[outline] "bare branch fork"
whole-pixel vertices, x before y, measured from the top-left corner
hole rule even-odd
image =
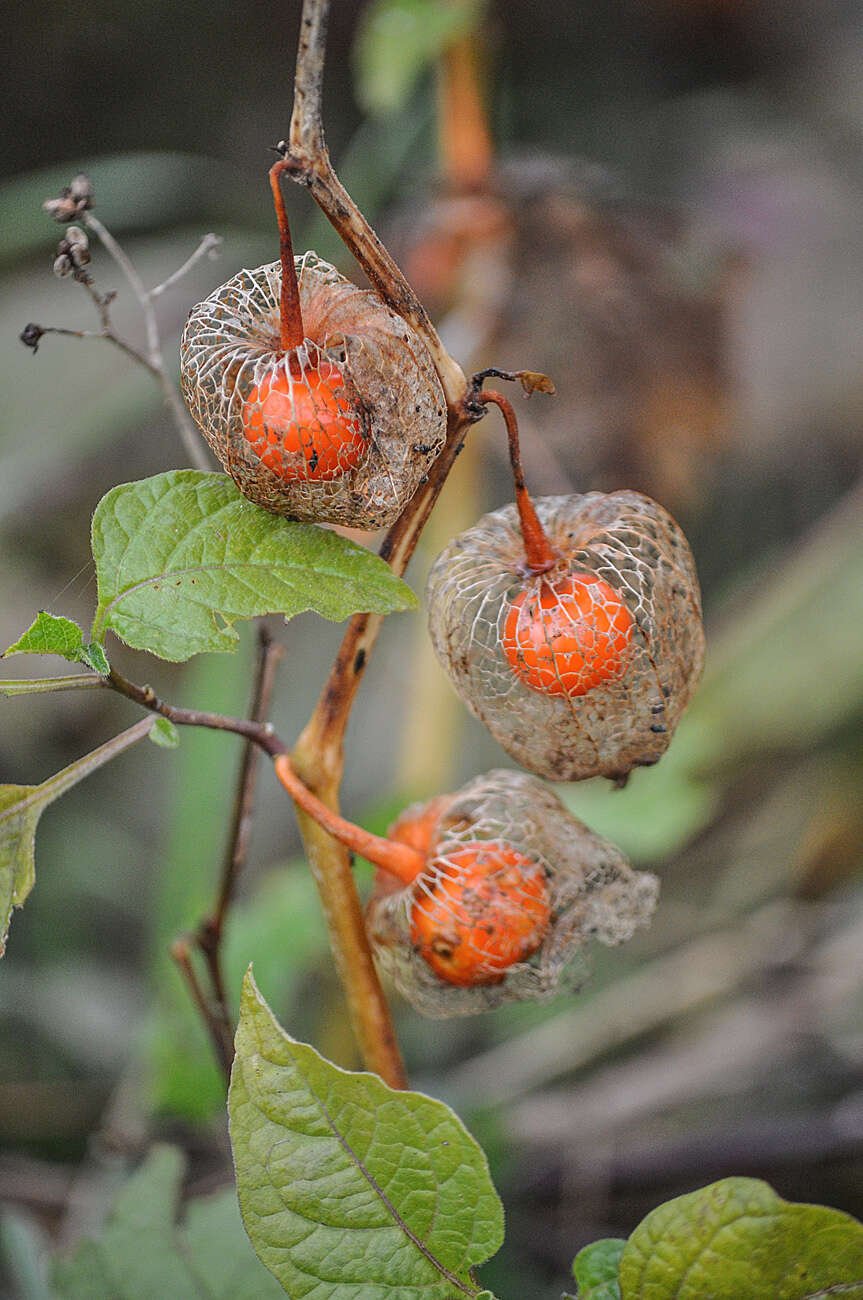
[[[166,368],[153,301],[175,284],[204,256],[213,256],[222,239],[211,232],[204,236],[197,248],[181,267],[152,289],[147,290],[133,263],[117,240],[92,211],[92,190],[88,177],[82,174],[65,188],[60,198],[47,200],[43,207],[58,221],[68,226],[67,235],[60,245],[54,271],[61,276],[69,275],[86,289],[97,311],[101,328],[97,331],[28,324],[20,335],[21,341],[35,352],[43,334],[55,334],[82,339],[101,338],[118,348],[157,379],[191,464],[205,472],[211,469],[202,441]],[[146,350],[140,351],[117,334],[110,317],[110,306],[115,297],[114,293],[99,294],[86,267],[89,257],[87,238],[80,228],[67,224],[78,219],[86,229],[97,237],[124,275],[143,312],[146,335]]]
[[[200,437],[172,380],[166,369],[153,299],[171,284],[176,282],[204,253],[211,253],[220,241],[214,234],[205,236],[198,248],[182,267],[153,291],[147,291],[136,269],[122,247],[102,222],[89,211],[82,213],[82,221],[98,238],[123,273],[142,310],[146,330],[148,367],[158,380],[166,403],[172,415],[185,450],[195,467],[205,471],[211,468]]]

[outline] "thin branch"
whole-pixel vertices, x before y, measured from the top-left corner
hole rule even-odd
[[[228,732],[246,737],[272,757],[287,752],[287,746],[275,733],[271,724],[204,711],[181,708],[162,701],[149,686],[142,687],[128,681],[112,668],[106,680],[108,685],[148,710],[159,714],[177,725],[199,726]]]
[[[36,326],[40,336],[47,334],[54,334],[83,339],[101,339],[109,342],[123,352],[138,364],[158,378],[160,374],[145,356],[114,333],[112,329],[104,329],[97,331],[77,330],[63,327],[43,326]]]
[[[82,219],[84,223],[100,240],[107,251],[121,270],[140,305],[144,314],[148,350],[151,362],[157,369],[161,360],[160,341],[157,322],[147,291],[134,265],[119,243],[98,218],[89,211],[84,213]]]
[[[233,1060],[233,1049],[228,1053],[220,1019],[206,995],[199,980],[191,958],[191,944],[188,936],[178,936],[170,946],[170,954],[186,983],[192,997],[210,1036],[212,1044],[225,1074],[229,1079]]]
[[[304,0],[301,23],[294,93],[294,104],[288,141],[278,145],[285,159],[285,169],[295,181],[309,188],[311,194],[385,302],[414,328],[426,345],[441,379],[448,404],[455,405],[466,392],[466,380],[461,368],[445,349],[427,313],[397,265],[339,180],[331,164],[325,140],[322,119],[322,97],[326,34],[329,0]]]
[[[247,738],[241,762],[228,845],[222,869],[218,895],[214,912],[202,922],[195,935],[195,940],[206,961],[216,1009],[225,1046],[221,1059],[233,1060],[232,1022],[222,966],[221,947],[225,922],[238,878],[246,859],[251,829],[260,749],[254,740]],[[264,724],[269,713],[277,666],[284,653],[284,647],[272,641],[263,625],[259,630],[258,654],[249,713],[252,721]]]
[[[215,250],[219,248],[223,242],[221,237],[212,232],[205,235],[197,248],[185,262],[163,282],[149,290],[147,295],[151,300],[161,295],[173,286],[191,270],[194,265],[206,255],[212,260],[216,255]]]
[[[207,471],[213,468],[204,450],[204,444],[174,384],[166,370],[153,302],[135,267],[121,246],[100,220],[89,211],[85,211],[80,219],[100,240],[107,251],[122,271],[140,305],[145,321],[149,367],[159,381],[165,401],[171,412],[185,450],[193,465],[200,470]]]

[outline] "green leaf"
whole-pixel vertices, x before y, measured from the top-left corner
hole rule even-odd
[[[785,1202],[764,1182],[746,1178],[727,1178],[693,1193],[673,1199],[651,1212],[633,1232],[624,1250],[620,1267],[622,1300],[749,1300],[820,1300],[828,1295],[848,1300],[863,1300],[863,1225],[845,1213],[825,1207]]]
[[[40,816],[46,807],[72,786],[147,734],[153,726],[153,719],[148,717],[138,722],[119,735],[39,785],[32,786],[0,785],[0,957],[4,952],[12,910],[24,903],[35,882],[35,833]]]
[[[309,609],[337,622],[359,611],[387,613],[416,606],[416,597],[377,556],[329,530],[272,516],[244,499],[228,476],[181,469],[117,487],[100,500],[93,519],[92,542],[98,582],[98,605],[92,636],[101,643],[108,627],[129,645],[177,662],[204,651],[233,651],[238,640],[233,621],[278,612],[288,617]]]
[[[83,646],[79,657],[81,661],[101,676],[107,676],[110,671],[110,665],[104,650],[102,646],[96,642],[92,642]]]
[[[63,616],[57,616],[41,610],[35,620],[19,640],[6,650],[3,657],[18,653],[56,654],[70,661],[83,663],[101,676],[108,676],[110,666],[102,646],[94,642],[84,645],[82,629],[77,623]]]
[[[625,1239],[610,1238],[598,1240],[583,1248],[577,1255],[573,1263],[573,1274],[578,1285],[578,1300],[621,1300],[619,1277],[620,1260],[626,1243]]]
[[[374,1075],[348,1073],[330,1064],[309,1046],[294,1041],[279,1027],[248,971],[244,983],[229,1100],[232,1141],[243,1220],[257,1254],[291,1295],[312,1294],[320,1300],[417,1300],[452,1300],[456,1296],[478,1296],[469,1271],[499,1249],[503,1235],[503,1215],[482,1150],[445,1104],[415,1093],[393,1091]]]
[[[55,654],[73,662],[81,659],[83,644],[83,631],[77,623],[67,618],[54,615],[46,611],[40,611],[34,621],[24,634],[11,646],[5,652],[3,657],[18,653]]]
[[[285,1295],[256,1259],[244,1233],[233,1189],[189,1204],[185,1226],[179,1227],[175,1221],[185,1159],[176,1148],[157,1145],[119,1193],[100,1236],[82,1242],[70,1256],[56,1260],[52,1277],[58,1295],[64,1300],[142,1300],[147,1297],[181,1300],[270,1300]]]
[[[150,740],[158,746],[173,749],[179,746],[179,732],[177,728],[168,718],[159,717],[155,720],[149,735]]]
[[[365,13],[355,47],[355,72],[357,96],[364,109],[371,114],[391,113],[404,107],[421,73],[452,43],[476,27],[481,19],[485,8],[484,0],[374,0]]]

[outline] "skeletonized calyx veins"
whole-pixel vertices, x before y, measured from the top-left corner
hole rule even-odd
[[[192,310],[181,342],[181,384],[189,410],[221,463],[247,497],[270,512],[300,519],[372,529],[389,526],[401,513],[446,440],[446,405],[440,381],[423,342],[374,292],[358,288],[311,252],[295,259],[305,339],[287,352],[280,346],[280,262],[240,272]]]

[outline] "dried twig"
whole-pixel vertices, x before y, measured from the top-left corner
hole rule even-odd
[[[214,1049],[226,1076],[230,1076],[233,1057],[232,1047],[226,1042],[221,1017],[218,1010],[207,996],[195,970],[192,960],[192,946],[195,941],[189,936],[183,935],[174,940],[170,947],[170,954],[185,982],[210,1036]]]
[[[332,166],[325,140],[322,119],[322,89],[329,0],[304,0],[302,13],[294,93],[294,104],[288,140],[280,142],[279,149],[294,180],[308,188],[317,203],[386,303],[412,326],[424,341],[439,373],[448,404],[453,406],[461,400],[467,388],[462,369],[445,349],[425,310],[399,268],[339,180]]]
[[[108,685],[148,710],[157,713],[179,726],[198,726],[237,734],[250,740],[272,757],[287,752],[287,747],[267,723],[199,710],[188,709],[171,705],[161,700],[149,686],[140,686],[125,679],[116,669],[112,668],[106,679]]]
[[[151,295],[145,287],[135,267],[119,243],[101,221],[89,210],[82,213],[81,220],[100,240],[107,251],[122,271],[143,312],[147,339],[147,357],[150,369],[158,379],[166,402],[171,412],[185,449],[195,467],[205,471],[211,468],[202,440],[174,384],[166,370],[156,316]],[[177,275],[183,273],[191,263],[187,262]]]
[[[260,748],[252,738],[247,738],[240,766],[232,823],[215,909],[200,925],[195,935],[195,941],[207,964],[214,1004],[223,1046],[219,1054],[229,1073],[233,1055],[232,1021],[222,966],[221,948],[225,923],[240,871],[245,863],[252,820]],[[272,641],[266,629],[262,625],[259,630],[258,656],[250,708],[250,721],[265,723],[269,711],[278,663],[284,653],[284,647]]]
[[[151,300],[161,295],[175,284],[188,273],[195,264],[205,256],[213,259],[216,255],[216,251],[223,242],[221,237],[213,233],[208,233],[202,239],[198,247],[184,263],[163,282],[147,291],[147,296]]]

